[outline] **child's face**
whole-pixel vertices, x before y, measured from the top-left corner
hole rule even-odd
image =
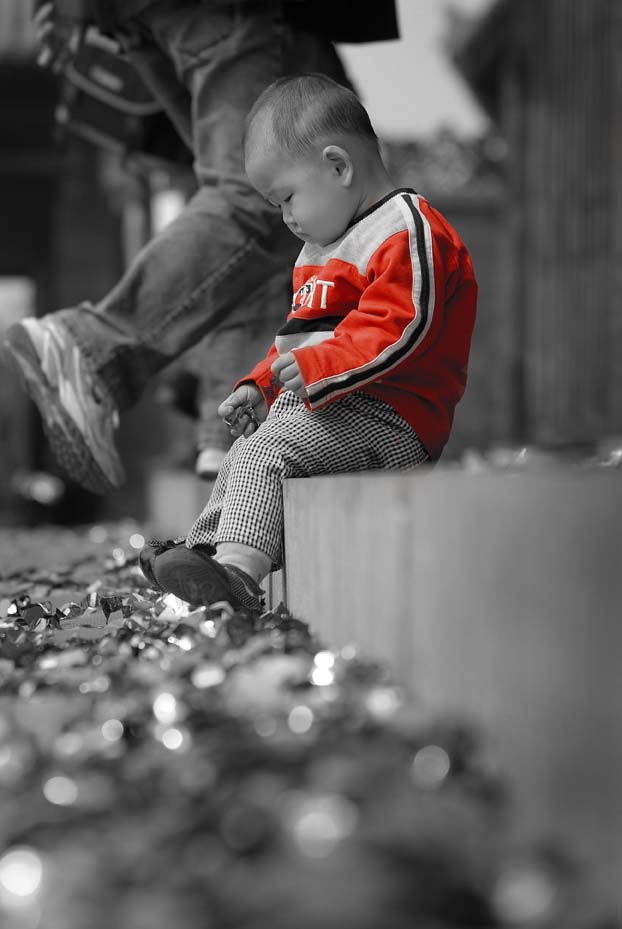
[[[258,149],[249,154],[246,164],[247,175],[255,188],[271,203],[281,209],[283,221],[294,234],[303,241],[324,245],[334,241],[342,235],[356,212],[352,191],[343,184],[339,173],[331,162],[324,159],[319,153],[295,159],[278,151],[267,149]]]

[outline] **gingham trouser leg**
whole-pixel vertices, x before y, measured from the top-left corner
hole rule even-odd
[[[275,401],[266,420],[252,436],[238,439],[230,449],[222,465],[207,505],[188,533],[186,545],[238,542],[254,547],[270,556],[275,567],[280,566],[282,557],[283,511],[282,486],[284,479],[325,474],[374,470],[404,470],[414,468],[430,459],[415,432],[393,409],[383,402],[362,392],[355,392],[318,411],[309,412],[302,401],[290,391],[284,391]]]

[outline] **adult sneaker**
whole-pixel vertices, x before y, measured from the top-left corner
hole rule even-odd
[[[119,421],[118,413],[111,398],[88,368],[83,354],[65,325],[51,316],[39,319],[26,318],[10,327],[6,334],[5,348],[22,378],[26,389],[39,409],[47,439],[58,462],[73,480],[92,492],[105,494],[119,487],[125,479],[124,470],[114,443],[114,433]]]

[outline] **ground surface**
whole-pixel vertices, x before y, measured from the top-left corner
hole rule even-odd
[[[254,621],[220,604],[194,609],[149,587],[135,565],[140,533],[130,524],[72,529],[0,530],[0,924],[3,929],[245,929],[441,929],[453,926],[536,926],[540,929],[614,929],[582,887],[577,888],[562,860],[538,851],[505,848],[503,786],[492,772],[473,731],[458,720],[440,720],[408,701],[387,670],[349,648],[336,653],[315,640],[311,630],[281,609]]]

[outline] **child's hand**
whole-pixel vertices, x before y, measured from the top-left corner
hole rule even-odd
[[[303,400],[308,396],[297,361],[292,352],[278,356],[271,366],[271,370],[280,380],[284,388],[291,391]]]
[[[250,383],[241,385],[221,403],[217,412],[229,427],[232,435],[236,437],[242,435],[249,437],[267,417],[267,406],[260,389],[255,385]]]

